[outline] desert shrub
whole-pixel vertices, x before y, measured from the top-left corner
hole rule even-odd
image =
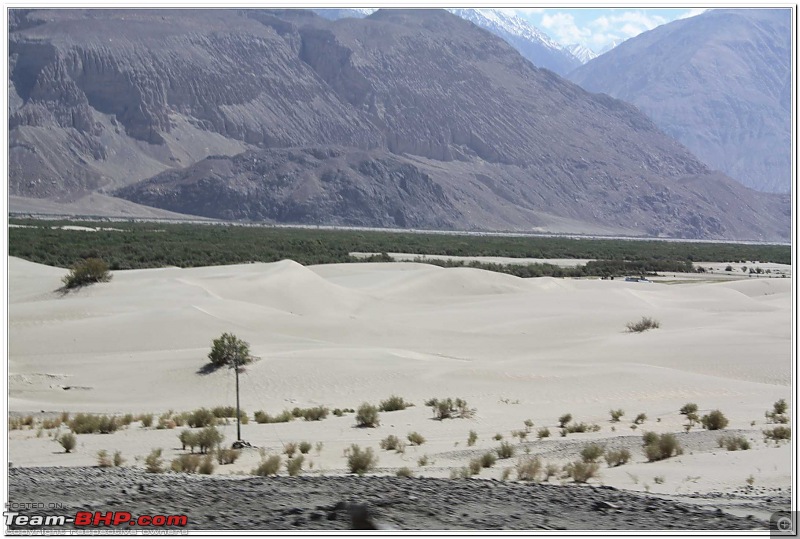
[[[205,453],[213,449],[223,441],[224,437],[214,426],[208,426],[196,434],[196,438],[197,444],[201,453]]]
[[[297,452],[298,448],[298,444],[295,442],[288,442],[283,445],[285,446],[284,447],[283,452],[290,458]]]
[[[432,407],[435,419],[442,420],[455,417],[462,418],[471,418],[474,414],[475,410],[470,408],[465,400],[459,398],[453,399],[449,398],[442,399],[432,398],[425,402],[425,406]]]
[[[469,460],[468,469],[471,475],[479,475],[483,467],[482,463],[482,459],[480,457]]]
[[[609,467],[614,467],[622,465],[627,463],[631,459],[631,454],[629,450],[625,448],[621,448],[619,449],[611,450],[607,450],[605,455],[605,459]]]
[[[542,463],[539,457],[524,457],[519,460],[516,465],[517,477],[518,480],[527,481],[537,481],[543,469]]]
[[[76,446],[77,440],[75,435],[71,433],[65,433],[60,436],[56,439],[59,443],[64,449],[66,453],[70,453]]]
[[[510,458],[514,456],[515,452],[515,448],[511,443],[507,442],[501,442],[500,446],[496,450],[499,458],[504,459]]]
[[[378,411],[377,407],[365,402],[359,408],[356,414],[356,426],[364,428],[372,428],[376,427],[380,424]]]
[[[451,470],[450,475],[450,479],[465,479],[469,478],[473,475],[469,467],[464,467],[460,468]]]
[[[655,329],[660,327],[660,323],[652,318],[646,317],[642,317],[641,321],[635,322],[629,322],[626,326],[629,332],[643,332],[650,329]]]
[[[217,424],[217,420],[212,411],[204,408],[191,411],[187,418],[187,423],[190,427],[195,428],[213,426]]]
[[[785,399],[781,399],[773,404],[773,410],[765,412],[765,415],[769,422],[776,423],[784,424],[788,423],[789,419],[786,413],[788,410],[788,405]]]
[[[286,465],[287,471],[290,476],[295,476],[299,475],[302,471],[302,465],[304,461],[304,456],[301,454],[297,456],[289,459],[288,458]]]
[[[497,459],[495,453],[491,452],[485,452],[481,457],[481,463],[484,468],[490,468],[496,463]]]
[[[361,475],[373,470],[377,465],[378,460],[370,447],[363,450],[356,444],[352,444],[350,448],[347,451],[347,459],[348,467],[351,473],[355,473]]]
[[[414,477],[414,473],[413,472],[410,468],[406,467],[403,467],[397,470],[395,475],[399,477]]]
[[[415,431],[408,434],[407,437],[411,445],[421,445],[425,442],[425,438],[422,435]]]
[[[423,467],[429,464],[430,460],[428,456],[429,455],[424,455],[420,457],[419,457],[417,461],[418,466]]]
[[[114,455],[113,456],[113,465],[116,467],[122,466],[124,464],[125,460],[122,456],[121,451],[115,451]]]
[[[680,412],[683,415],[696,414],[698,410],[698,405],[694,403],[686,403],[685,405],[681,407]]]
[[[236,415],[236,411],[235,407],[231,406],[218,406],[211,409],[212,415],[217,418],[234,418]]]
[[[276,416],[271,416],[267,413],[263,411],[259,410],[254,413],[254,419],[257,423],[261,424],[270,423],[283,423],[292,421],[294,417],[290,411],[285,410]]]
[[[108,467],[112,467],[113,465],[112,459],[109,455],[108,451],[104,450],[99,450],[97,454],[97,458],[98,466],[102,468]]]
[[[201,461],[198,470],[198,474],[208,475],[213,474],[215,466],[213,462],[210,454],[207,454]]]
[[[57,428],[61,426],[62,422],[60,418],[54,418],[52,419],[44,418],[41,423],[41,428],[49,430],[50,429]]]
[[[472,430],[470,430],[467,442],[467,445],[471,447],[475,444],[478,438],[476,431]]]
[[[119,419],[119,421],[120,425],[128,427],[134,420],[134,416],[130,413],[128,413],[124,415]]]
[[[69,423],[70,428],[75,434],[96,433],[106,434],[115,432],[120,427],[117,420],[114,416],[87,414],[79,413]]]
[[[306,454],[310,451],[312,447],[312,446],[311,442],[303,441],[299,443],[298,448],[301,454]]]
[[[644,446],[650,445],[658,441],[659,436],[656,432],[649,431],[644,432],[642,437]]]
[[[594,443],[592,443],[583,447],[581,451],[581,457],[584,462],[595,462],[602,457],[605,451],[604,447]]]
[[[762,432],[766,440],[773,440],[777,443],[782,440],[791,440],[791,428],[787,426],[781,425],[780,426],[776,426],[770,429],[763,430]]]
[[[255,358],[250,355],[249,344],[232,334],[224,333],[218,338],[213,340],[211,348],[207,358],[214,367],[232,366],[235,364],[240,365],[244,365],[252,362]]]
[[[748,440],[743,436],[736,436],[730,435],[728,436],[723,436],[718,438],[718,444],[720,448],[725,447],[728,451],[745,450],[750,449],[750,444]]]
[[[184,454],[172,460],[170,467],[173,472],[180,473],[196,473],[201,461],[200,455],[192,454]]]
[[[178,436],[180,442],[182,446],[182,450],[185,450],[188,445],[193,453],[194,447],[198,445],[197,438],[196,434],[188,429],[184,429]]]
[[[614,422],[619,422],[620,418],[624,415],[624,411],[622,409],[612,410],[614,409],[610,410],[611,421]]]
[[[162,417],[157,424],[156,429],[160,430],[169,429],[174,429],[176,426],[176,422],[171,419],[166,419]]]
[[[598,430],[594,426],[590,426],[585,423],[581,422],[582,423],[573,423],[566,426],[567,433],[584,433],[591,430]]]
[[[496,433],[493,438],[495,441],[499,441],[503,439],[503,435],[499,433]]]
[[[544,481],[549,481],[550,478],[557,475],[560,470],[559,466],[553,463],[549,463],[544,469]]]
[[[565,428],[568,423],[572,420],[572,414],[571,416],[570,412],[559,417],[558,421],[560,429],[561,428]]]
[[[538,429],[537,434],[537,438],[540,439],[545,438],[550,436],[550,429],[546,427]]]
[[[278,455],[273,455],[267,458],[262,459],[258,466],[251,471],[251,475],[264,476],[277,475],[278,472],[281,466],[281,457]]]
[[[645,420],[646,422],[647,417],[645,413],[639,413],[634,420],[634,424],[635,424],[639,425],[644,423]]]
[[[599,464],[592,462],[575,461],[568,464],[564,467],[565,476],[572,478],[575,483],[585,483],[590,479],[596,477],[599,471]]]
[[[163,467],[162,448],[157,448],[152,450],[150,454],[145,458],[145,468],[148,473],[163,473]]]
[[[774,403],[773,408],[773,414],[783,414],[787,413],[788,409],[788,405],[785,399],[780,399]]]
[[[339,408],[335,408],[332,412],[333,415],[337,417],[342,417],[344,414],[343,410]]]
[[[329,412],[328,408],[321,406],[315,406],[317,407],[307,408],[302,410],[302,416],[305,421],[318,421],[326,418]]]
[[[379,408],[380,412],[387,412],[403,410],[410,406],[410,403],[406,402],[401,396],[391,395],[388,399],[381,401]]]
[[[706,415],[702,416],[701,423],[704,428],[708,430],[720,430],[725,428],[728,424],[728,419],[724,416],[722,412],[718,410],[715,410]]]
[[[227,448],[217,448],[216,455],[218,464],[223,465],[231,464],[235,462],[241,455],[241,451],[237,449]]]
[[[670,433],[660,435],[656,435],[655,439],[646,445],[644,449],[645,455],[650,462],[667,459],[673,456],[680,455],[683,451],[675,435]]]
[[[74,264],[67,275],[62,278],[65,288],[70,289],[80,287],[99,282],[106,282],[110,280],[112,276],[109,271],[109,267],[107,263],[100,259],[96,258],[88,258]]]
[[[514,430],[516,431],[512,431],[512,437],[520,438],[520,442],[521,441],[527,438],[527,431],[521,430],[520,431]]]
[[[383,439],[380,443],[380,447],[385,450],[396,450],[401,442],[399,438],[394,435],[390,435]]]

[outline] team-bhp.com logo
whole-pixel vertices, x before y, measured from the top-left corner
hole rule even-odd
[[[47,527],[65,527],[70,524],[77,528],[122,527],[148,529],[159,528],[179,528],[186,527],[188,523],[188,517],[184,515],[143,515],[135,516],[126,511],[108,512],[94,512],[82,511],[76,512],[74,516],[52,515],[28,515],[12,511],[3,512],[7,529],[29,529]]]

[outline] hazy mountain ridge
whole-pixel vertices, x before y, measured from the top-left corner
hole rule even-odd
[[[68,199],[96,189],[169,210],[223,218],[377,226],[624,233],[692,237],[762,239],[786,238],[789,229],[782,199],[748,192],[727,178],[714,173],[631,106],[602,95],[592,95],[547,70],[536,69],[505,42],[445,11],[383,10],[366,17],[328,21],[306,10],[174,11],[37,11],[19,19],[37,22],[11,35],[12,63],[11,195]]]
[[[647,114],[666,132],[684,144],[711,167],[723,171],[748,186],[763,191],[788,193],[791,187],[791,24],[789,10],[734,9],[730,10],[712,10],[692,18],[675,21],[633,38],[571,73],[569,78],[591,91],[601,91],[634,104]]]

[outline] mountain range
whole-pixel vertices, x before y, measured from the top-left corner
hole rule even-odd
[[[535,67],[502,39],[444,10],[380,10],[364,18],[325,19],[308,10],[76,10],[11,10],[9,20],[9,183],[12,202],[42,200],[74,203],[98,195],[179,213],[234,220],[389,227],[617,234],[688,238],[786,241],[789,236],[789,198],[753,192],[704,164],[631,105],[602,94],[592,94],[548,70]]]
[[[681,142],[710,167],[722,171],[745,185],[761,191],[787,193],[791,191],[792,45],[792,10],[785,9],[714,9],[697,16],[669,23],[634,37],[573,71],[568,77],[589,91],[605,93],[633,104],[649,116],[661,129]]]

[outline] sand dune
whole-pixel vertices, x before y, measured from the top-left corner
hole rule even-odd
[[[404,454],[380,452],[382,467],[387,473],[428,453],[436,463],[426,473],[443,476],[465,463],[467,432],[477,430],[480,442],[468,451],[486,451],[496,446],[493,435],[523,428],[524,419],[551,428],[553,437],[530,445],[534,452],[546,452],[558,438],[556,418],[568,411],[578,420],[601,425],[601,432],[569,436],[572,449],[558,450],[561,460],[572,458],[587,439],[613,443],[618,436],[639,438],[629,423],[639,411],[648,414],[646,427],[663,432],[681,432],[683,419],[676,411],[687,401],[697,402],[702,410],[723,409],[734,428],[749,432],[756,449],[736,457],[736,474],[724,473],[734,458],[722,450],[712,459],[713,443],[699,454],[652,465],[637,455],[636,473],[662,473],[674,479],[697,475],[714,477],[705,490],[740,487],[749,473],[758,476],[759,461],[769,455],[777,468],[769,470],[769,481],[785,486],[791,481],[791,464],[786,447],[775,449],[760,441],[765,411],[779,398],[792,399],[791,279],[769,279],[683,284],[633,283],[616,280],[525,279],[469,268],[443,268],[416,263],[373,263],[304,267],[292,261],[189,269],[171,268],[114,272],[112,281],[64,294],[57,292],[65,271],[10,258],[9,409],[15,412],[57,411],[119,413],[179,411],[233,404],[234,380],[230,370],[201,375],[212,339],[230,331],[249,342],[258,360],[241,376],[243,408],[274,413],[296,406],[353,407],[399,394],[417,406],[385,415],[380,429],[353,429],[353,415],[321,421],[247,426],[247,440],[277,452],[284,440],[302,439],[325,442],[315,472],[341,473],[346,466],[340,452],[352,442],[375,447],[384,436],[419,430],[429,442]],[[154,446],[176,455],[176,431],[134,428],[110,436],[80,435],[82,449],[72,456],[54,451],[53,440],[25,431],[13,431],[9,457],[17,465],[92,464],[98,448],[120,448],[129,455],[144,455]],[[433,397],[462,397],[477,410],[474,419],[434,422],[422,402]],[[656,317],[662,327],[639,334],[626,332],[626,324],[644,316]],[[641,490],[644,482],[633,485],[623,468],[604,471],[602,481]],[[253,453],[222,472],[250,470],[258,456]],[[625,420],[612,432],[608,409],[625,408]],[[649,484],[655,491],[678,492],[681,483]],[[232,424],[224,428],[227,441],[235,437]],[[481,475],[500,477],[500,466]]]

